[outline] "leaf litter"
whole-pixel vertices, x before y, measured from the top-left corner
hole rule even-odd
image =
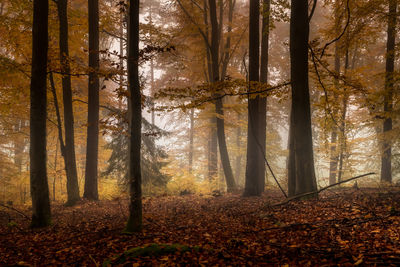
[[[188,265],[199,266],[231,265],[266,266],[274,265],[289,266],[361,266],[365,265],[386,266],[400,266],[400,192],[394,188],[385,190],[341,188],[325,192],[316,200],[293,201],[280,205],[275,205],[283,201],[278,192],[269,191],[260,197],[244,198],[237,194],[228,194],[221,197],[188,195],[143,198],[143,232],[130,235],[122,234],[127,217],[128,200],[124,199],[94,202],[83,201],[74,207],[65,207],[59,204],[52,207],[53,224],[49,227],[37,230],[29,230],[29,220],[12,210],[0,209],[0,265],[39,266],[156,266]],[[29,216],[29,210],[19,207],[21,211]]]

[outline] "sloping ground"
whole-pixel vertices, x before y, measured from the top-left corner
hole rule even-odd
[[[338,266],[368,265],[387,266],[400,266],[400,193],[394,188],[379,191],[375,189],[344,189],[326,192],[317,200],[295,201],[282,205],[274,205],[283,200],[277,192],[267,192],[263,197],[251,198],[242,198],[238,195],[228,195],[220,197],[207,197],[193,196],[148,198],[144,199],[144,229],[142,233],[133,235],[121,234],[127,215],[127,200],[104,201],[92,203],[84,202],[74,208],[59,206],[53,207],[53,225],[47,229],[29,230],[29,220],[11,210],[0,209],[0,213],[3,217],[0,221],[0,265],[13,265],[11,264],[46,266],[56,265],[81,266],[100,266],[106,261],[111,265],[141,266],[176,265],[241,265]],[[29,211],[22,211],[29,215]]]

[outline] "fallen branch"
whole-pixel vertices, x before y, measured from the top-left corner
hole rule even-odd
[[[27,215],[22,212],[18,210],[13,207],[1,204],[0,205],[0,206],[14,211],[22,216],[28,220],[30,220],[30,219]]]
[[[323,191],[330,188],[341,184],[344,183],[360,178],[371,175],[375,174],[377,173],[371,172],[370,173],[364,174],[347,179],[333,184],[327,186],[315,191],[309,192],[291,197],[286,199],[285,201],[274,205],[272,206],[278,206],[286,204],[294,200],[304,197],[321,193]]]

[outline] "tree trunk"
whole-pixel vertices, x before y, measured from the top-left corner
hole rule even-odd
[[[337,171],[338,165],[337,144],[336,146],[337,140],[337,125],[334,124],[332,127],[331,137],[330,158],[329,180],[330,185],[336,183]],[[340,44],[336,43],[335,48],[335,73],[340,76],[340,64],[339,45]],[[335,87],[337,91],[339,88],[339,82],[338,78],[335,78]],[[337,102],[338,96],[337,98],[337,93],[334,93],[335,102]]]
[[[60,56],[62,75],[63,101],[64,107],[64,118],[65,138],[64,157],[67,182],[67,193],[68,197],[67,201],[67,205],[73,205],[80,200],[75,155],[74,132],[74,123],[72,99],[72,95],[70,71],[69,57],[68,38],[68,29],[67,6],[67,0],[58,0],[57,5],[59,21],[59,36]]]
[[[53,193],[53,201],[56,201],[56,185],[57,173],[58,151],[58,147],[59,139],[57,139],[56,146],[55,154],[54,159],[54,170],[53,187],[52,185]]]
[[[31,228],[50,226],[51,217],[49,193],[46,162],[47,155],[46,146],[47,92],[46,84],[47,68],[48,34],[48,0],[34,0],[33,5],[32,53],[32,65],[30,91],[30,177],[32,204],[32,215]]]
[[[151,90],[150,88],[151,102],[151,121],[152,125],[155,125],[155,116],[154,105],[155,107],[154,98],[155,91],[154,80],[154,66],[153,57],[151,57],[150,60],[150,82]],[[150,3],[149,16],[149,23],[151,27],[153,25],[152,18],[152,11],[153,11],[152,7],[152,3]],[[150,37],[152,40],[152,34],[150,30]]]
[[[236,183],[239,183],[241,174],[241,166],[242,156],[240,152],[241,142],[241,128],[239,124],[236,129],[236,146],[238,150],[238,155],[236,156],[235,171]],[[239,112],[237,113],[238,119],[238,125],[240,122],[241,115]]]
[[[342,179],[343,173],[343,167],[346,151],[347,142],[346,133],[346,124],[347,108],[348,96],[346,91],[346,87],[343,87],[342,109],[342,111],[340,123],[340,135],[339,142],[340,140],[339,157],[339,161],[338,180],[339,183]],[[349,68],[349,58],[348,43],[346,48],[345,63],[345,76],[348,72]]]
[[[217,176],[218,168],[218,144],[216,128],[216,118],[212,117],[210,120],[210,135],[207,152],[208,152],[208,177],[210,181]],[[213,80],[212,65],[210,50],[207,43],[205,42],[206,55],[207,61],[207,74],[208,74],[206,78],[209,83]],[[204,0],[203,4],[204,10],[203,16],[205,27],[205,34],[208,40],[209,38],[209,24],[207,12],[208,7],[207,0]]]
[[[139,0],[129,0],[128,43],[128,76],[129,96],[128,101],[130,102],[129,119],[129,136],[130,140],[129,145],[129,162],[128,175],[130,191],[130,195],[129,218],[125,230],[128,232],[137,232],[142,230],[142,201],[141,178],[141,162],[140,158],[141,154],[141,123],[142,119],[141,108],[141,96],[138,71],[139,59]]]
[[[190,120],[189,139],[189,156],[188,154],[189,160],[189,173],[192,173],[193,165],[194,146],[194,108],[192,108],[190,112]]]
[[[259,196],[264,191],[265,183],[265,176],[266,122],[266,97],[256,96],[257,97],[248,99],[248,135],[247,150],[246,171],[244,196]],[[250,0],[250,6],[249,45],[249,92],[258,89],[251,83],[260,81],[260,46],[259,23],[260,2],[257,0]],[[264,23],[267,23],[268,19],[263,16],[263,49],[267,49],[267,51],[263,51],[261,56],[263,61],[262,69],[264,82],[266,82],[267,78],[268,50],[268,33],[264,33],[265,27]]]
[[[21,135],[22,129],[24,124],[24,120],[20,119],[18,119],[14,127],[14,132],[16,133],[17,137],[16,137],[13,145],[14,147],[14,162],[17,168],[19,174],[23,173],[22,172],[23,154],[23,153],[26,146],[26,141],[25,137]]]
[[[396,21],[397,0],[389,0],[389,12],[387,34],[386,68],[384,95],[384,111],[383,134],[382,154],[381,161],[381,182],[392,183],[391,150],[391,144],[389,139],[388,132],[392,131],[392,122],[391,113],[393,109],[393,101],[394,81],[393,72],[394,74],[395,51],[396,22]]]
[[[292,159],[289,161],[295,163],[288,166],[295,169],[289,170],[289,175],[295,175],[295,177],[289,177],[289,181],[296,180],[295,189],[295,195],[316,191],[317,187],[314,166],[311,122],[310,99],[309,92],[308,69],[308,43],[309,33],[308,10],[308,0],[291,1],[290,39],[291,74],[292,92],[292,116],[290,125],[293,144],[289,152]],[[289,192],[293,190],[290,186],[294,185],[289,183]]]
[[[231,167],[225,137],[223,104],[221,98],[217,98],[215,102],[215,108],[217,115],[218,115],[216,119],[217,125],[217,130],[218,142],[220,153],[221,160],[225,176],[227,187],[227,191],[231,192],[236,189],[236,186]],[[217,15],[216,0],[209,0],[209,4],[211,27],[212,32],[211,35],[211,50],[212,72],[213,76],[212,83],[214,84],[219,81],[219,37]]]
[[[98,76],[99,64],[99,9],[98,0],[88,0],[89,20],[89,82],[88,86],[89,90],[88,103],[88,115],[87,138],[86,165],[85,170],[85,177],[84,198],[91,200],[98,200],[98,147],[99,123],[98,125],[99,117],[99,80]]]
[[[289,129],[288,140],[288,146],[289,154],[287,160],[287,165],[288,187],[288,197],[292,197],[296,195],[296,168],[295,157],[294,148],[295,150],[294,143],[294,137],[292,125],[294,125],[293,119],[294,119],[293,113],[293,109],[291,108],[289,120],[289,125],[290,125]]]

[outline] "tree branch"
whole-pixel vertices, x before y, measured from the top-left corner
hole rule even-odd
[[[360,175],[338,182],[322,188],[318,190],[311,192],[309,192],[291,197],[286,200],[286,201],[273,205],[274,206],[278,206],[286,204],[294,200],[304,197],[312,195],[318,194],[323,191],[330,188],[341,184],[344,183],[360,178],[371,175],[375,174],[377,173],[371,172],[369,173]]]

